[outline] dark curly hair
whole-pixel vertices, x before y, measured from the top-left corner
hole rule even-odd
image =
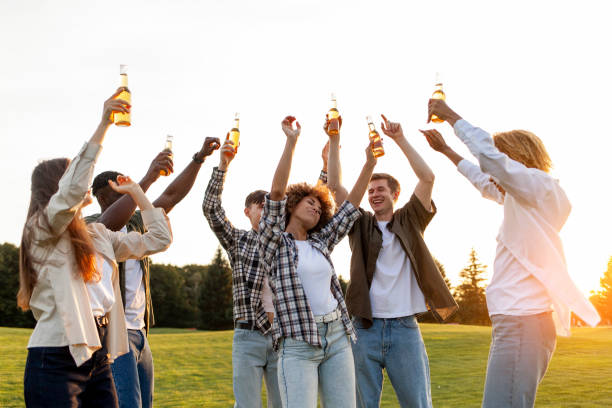
[[[333,195],[326,185],[318,184],[314,186],[304,183],[298,183],[289,186],[286,191],[287,199],[286,207],[287,213],[286,225],[288,225],[290,220],[291,214],[300,201],[307,196],[312,196],[318,199],[321,205],[321,213],[319,221],[315,227],[307,232],[318,232],[321,228],[327,224],[332,217],[335,209],[335,205],[333,199]]]

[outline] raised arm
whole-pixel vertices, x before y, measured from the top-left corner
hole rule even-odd
[[[372,149],[370,145],[366,149],[366,161],[361,171],[359,176],[354,185],[351,191],[346,197],[346,201],[348,201],[356,208],[358,208],[367,188],[377,161],[376,157],[373,154]]]
[[[421,203],[423,207],[431,211],[432,210],[431,199],[435,176],[433,172],[427,164],[417,152],[410,144],[404,135],[400,124],[396,122],[391,122],[383,115],[381,115],[382,119],[381,128],[386,135],[396,142],[406,157],[412,169],[419,180],[415,188],[414,193]]]
[[[227,137],[226,140],[220,151],[220,162],[218,167],[214,168],[207,188],[202,206],[203,212],[212,230],[215,234],[223,247],[227,250],[234,245],[237,237],[237,230],[228,219],[222,206],[222,202],[221,198],[225,179],[227,172],[228,166],[235,156],[237,149]]]
[[[337,127],[339,130],[338,134],[334,135],[328,132],[330,120],[326,120],[324,127],[324,131],[329,137],[329,149],[328,172],[328,187],[334,194],[335,201],[338,206],[345,201],[348,194],[348,192],[342,184],[342,174],[339,154],[340,148],[340,131],[342,122],[341,117],[337,119],[331,119],[339,121],[339,123]]]
[[[454,151],[446,142],[440,133],[434,129],[429,130],[421,130],[432,149],[441,153],[454,163],[460,173],[468,179],[477,190],[479,190],[484,198],[490,199],[500,204],[504,203],[505,190],[494,181],[491,176],[481,171],[479,167],[465,159]]]
[[[275,172],[270,192],[270,199],[273,201],[281,201],[285,196],[293,155],[297,141],[301,131],[301,127],[294,116],[286,116],[281,123],[283,131],[286,136],[286,144]],[[294,130],[293,126],[294,121],[296,126]]]
[[[111,117],[113,113],[122,112],[129,112],[130,107],[127,102],[115,98],[122,92],[123,88],[119,88],[110,98],[105,101],[101,120],[96,130],[87,143],[71,162],[58,184],[58,190],[51,198],[45,210],[48,222],[54,234],[61,234],[70,223],[85,201],[93,175],[94,166],[98,156],[106,133],[112,122]]]

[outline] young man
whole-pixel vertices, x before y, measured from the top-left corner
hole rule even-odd
[[[435,175],[405,138],[400,123],[389,122],[383,115],[382,131],[399,146],[419,180],[408,203],[398,210],[393,210],[401,189],[395,177],[382,173],[372,174],[368,189],[368,199],[374,214],[363,210],[348,236],[352,252],[350,281],[347,291],[346,302],[357,332],[357,341],[353,348],[355,362],[357,402],[358,407],[379,407],[382,389],[383,369],[387,370],[401,407],[432,407],[428,358],[416,319],[418,314],[431,310],[438,319],[447,319],[456,311],[457,306],[437,268],[423,238],[424,230],[436,212],[431,196]],[[339,136],[330,136],[329,183],[337,201],[344,199],[346,191],[340,183]]]
[[[253,191],[246,197],[244,213],[252,227],[249,231],[236,228],[228,219],[222,206],[221,197],[228,166],[234,158],[237,151],[231,142],[226,140],[220,152],[220,162],[218,167],[214,168],[203,202],[203,212],[211,228],[228,255],[232,269],[233,314],[235,328],[232,347],[233,388],[236,408],[256,407],[261,407],[261,392],[262,377],[265,377],[268,407],[282,407],[277,378],[277,354],[273,349],[271,332],[274,313],[272,294],[258,251],[258,232],[266,191],[260,190]],[[325,148],[322,156],[325,163],[318,182],[327,183],[327,156]]]
[[[150,264],[149,257],[140,261],[130,260],[119,264],[120,287],[124,304],[130,351],[116,360],[111,366],[114,380],[121,408],[144,407],[151,407],[154,387],[154,374],[152,354],[147,339],[148,330],[154,323],[151,297],[149,272]],[[115,180],[120,173],[108,171],[100,174],[93,181],[92,192],[100,205],[102,212],[86,218],[87,223],[98,222],[112,230],[137,231],[143,235],[145,228],[140,212],[134,212],[136,204],[130,197],[119,195],[110,188],[108,181]],[[194,154],[191,161],[187,166],[154,202],[153,206],[163,208],[167,213],[187,195],[194,183],[202,164],[207,156],[220,146],[219,138],[206,138],[200,151]],[[139,184],[145,192],[159,177],[162,170],[169,174],[174,170],[171,153],[163,151],[155,158],[145,176]]]
[[[465,121],[443,101],[429,100],[429,118],[433,113],[452,126],[456,134],[478,160],[478,166],[466,160],[449,147],[436,130],[423,131],[431,147],[451,160],[462,174],[486,197],[504,206],[504,215],[498,236],[493,276],[486,290],[487,304],[492,323],[492,337],[482,407],[534,407],[538,385],[545,374],[556,345],[556,333],[569,336],[571,311],[591,326],[597,325],[599,317],[595,309],[575,285],[568,273],[559,233],[570,213],[571,205],[559,182],[550,175],[551,160],[542,141],[533,133],[523,130],[515,130],[491,135]]]

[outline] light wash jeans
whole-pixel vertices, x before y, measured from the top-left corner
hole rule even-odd
[[[360,318],[354,318],[354,326],[357,331],[357,342],[353,347],[353,352],[355,363],[357,385],[356,390],[358,406],[362,408],[379,407],[381,397],[383,381],[383,368],[386,370],[401,407],[414,408],[432,407],[429,362],[418,324],[414,315],[405,317],[384,319],[374,318],[371,328],[365,329]]]
[[[305,342],[289,338],[283,339],[280,347],[278,377],[280,391],[284,408],[317,408],[317,393],[320,392],[321,404],[323,408],[354,408],[356,404],[354,391],[355,387],[354,368],[350,342],[340,318],[330,323],[318,323],[317,325],[322,344],[321,348],[313,346]]]
[[[144,329],[138,330],[128,329],[129,352],[116,359],[111,366],[113,376],[119,401],[119,408],[148,408],[152,407],[154,387],[154,370],[152,354],[149,345]]]
[[[516,408],[533,407],[535,403],[537,388],[544,376],[554,351],[556,343],[556,332],[550,312],[535,315],[523,316],[495,315],[491,316],[492,326],[492,339],[488,361],[484,396],[482,406],[486,408],[501,407]]]
[[[277,379],[277,366],[278,354],[273,350],[271,335],[265,336],[258,330],[249,330],[236,328],[234,331],[232,351],[233,388],[235,401],[234,408],[262,408],[261,395],[262,379],[265,375],[265,380],[267,395],[267,407],[272,408],[281,408],[281,403]]]

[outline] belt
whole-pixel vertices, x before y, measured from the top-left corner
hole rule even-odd
[[[340,318],[341,317],[341,313],[339,309],[335,309],[335,310],[331,312],[324,315],[315,316],[315,322],[318,323],[328,323],[336,320]]]
[[[236,321],[234,325],[234,328],[248,330],[257,330],[257,328],[254,321]]]
[[[94,316],[94,317],[97,327],[104,327],[108,325],[109,324],[109,320],[108,315],[109,314],[102,316]]]

